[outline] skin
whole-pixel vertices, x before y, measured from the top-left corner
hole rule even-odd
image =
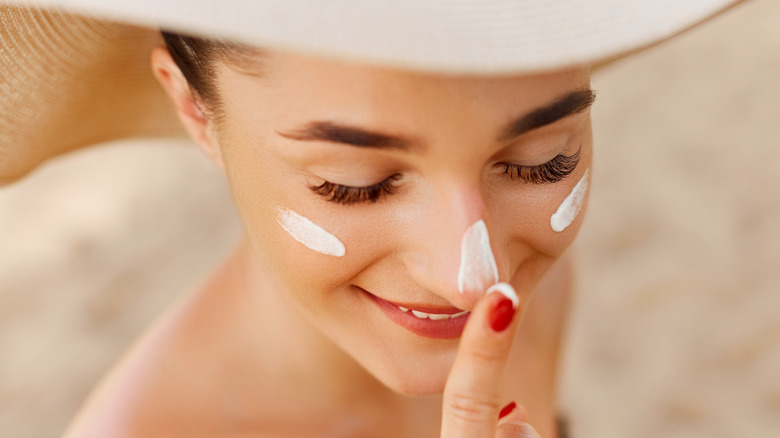
[[[412,72],[272,51],[263,54],[260,75],[227,66],[220,67],[217,81],[224,104],[219,122],[199,105],[166,50],[159,48],[152,55],[153,70],[168,93],[190,135],[225,172],[246,233],[234,255],[203,289],[167,313],[97,390],[67,436],[94,436],[123,429],[129,436],[172,429],[193,436],[211,433],[240,436],[247,431],[275,436],[436,436],[443,424],[457,424],[456,398],[441,393],[490,394],[473,423],[488,428],[465,436],[493,436],[498,408],[512,399],[526,406],[530,422],[545,436],[554,436],[555,372],[571,274],[568,260],[562,256],[580,229],[583,213],[561,234],[551,231],[548,220],[591,164],[592,144],[589,111],[583,111],[504,143],[495,140],[505,124],[568,93],[590,87],[588,66],[544,74],[499,77],[449,76]],[[491,335],[484,322],[489,300],[476,293],[459,294],[457,284],[461,238],[467,228],[481,218],[487,223],[500,280],[513,284],[523,304],[507,335]],[[363,290],[390,301],[474,310],[465,333],[474,333],[459,351],[460,339],[430,339],[413,334],[385,317]],[[285,135],[313,120],[329,120],[416,139],[419,146],[408,150],[383,150],[292,139]],[[276,206],[292,208],[339,238],[347,248],[344,258],[321,255],[298,243],[275,222]],[[554,184],[531,184],[511,179],[494,165],[504,160],[528,166],[542,164],[559,154],[572,155],[580,147],[582,156],[572,175]],[[402,174],[397,191],[376,203],[338,205],[309,190],[325,180],[351,186],[373,185],[394,173]],[[489,367],[476,364],[473,352],[483,347],[497,351]],[[527,315],[514,339],[523,310]],[[460,366],[449,376],[457,355]],[[531,301],[534,290],[543,297]]]

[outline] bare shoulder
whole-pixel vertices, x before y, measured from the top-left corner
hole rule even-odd
[[[224,398],[232,377],[241,373],[234,368],[235,351],[227,340],[233,338],[231,325],[224,320],[231,304],[214,287],[219,281],[212,280],[211,284],[183,299],[161,317],[114,367],[92,394],[65,434],[65,438],[163,436],[189,436],[214,435],[221,427],[221,422],[230,417],[231,401]],[[233,390],[231,394],[241,394]]]

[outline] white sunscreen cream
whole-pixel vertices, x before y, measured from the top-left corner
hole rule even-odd
[[[588,187],[588,180],[589,168],[580,180],[561,204],[555,213],[551,216],[550,221],[551,228],[556,232],[560,232],[566,229],[573,221],[581,210]]]
[[[485,293],[487,296],[494,291],[497,291],[505,296],[511,300],[515,309],[519,306],[519,298],[515,290],[510,284],[501,282],[503,283],[497,283],[489,287]]]
[[[482,293],[490,286],[498,281],[498,275],[497,266],[491,249],[488,231],[485,222],[481,219],[466,230],[463,236],[461,246],[461,261],[458,276],[458,287],[460,294],[468,291]]]
[[[277,208],[277,221],[283,229],[289,233],[293,238],[307,247],[322,254],[330,255],[340,257],[345,255],[345,246],[339,239],[308,219],[289,209],[285,208]]]

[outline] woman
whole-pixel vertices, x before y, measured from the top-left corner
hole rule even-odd
[[[366,63],[268,47],[261,48],[168,34],[166,44],[151,51],[152,69],[191,138],[225,171],[246,235],[233,255],[207,285],[163,318],[115,369],[71,428],[68,436],[264,435],[445,436],[525,436],[534,425],[542,436],[556,436],[554,395],[556,360],[567,294],[569,265],[563,257],[582,223],[592,157],[590,65],[580,60],[551,69],[486,75],[454,68],[445,72]],[[518,336],[514,336],[524,311],[527,318]]]

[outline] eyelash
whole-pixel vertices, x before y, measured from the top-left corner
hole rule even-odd
[[[395,182],[401,178],[401,174],[395,174],[378,183],[370,186],[360,187],[347,186],[333,183],[326,181],[317,186],[312,186],[311,190],[318,195],[324,197],[327,201],[345,205],[367,202],[374,203],[386,196],[394,194],[397,189]],[[579,162],[581,150],[581,146],[573,155],[568,156],[560,154],[546,163],[536,166],[525,166],[508,163],[500,163],[499,165],[504,167],[503,173],[508,175],[512,179],[521,179],[527,183],[535,184],[554,183],[560,181],[573,172]]]
[[[525,182],[535,184],[555,183],[560,181],[572,173],[577,166],[579,162],[581,151],[581,145],[577,152],[569,156],[561,154],[558,155],[546,163],[536,166],[525,166],[509,163],[500,163],[504,168],[504,173],[508,175],[512,179],[521,179]]]
[[[311,187],[312,191],[317,194],[324,197],[328,201],[343,204],[351,204],[363,202],[376,202],[384,196],[394,194],[397,188],[394,184],[397,180],[401,178],[401,174],[395,174],[378,183],[370,186],[360,187],[355,187],[336,184],[326,181],[318,186]]]

